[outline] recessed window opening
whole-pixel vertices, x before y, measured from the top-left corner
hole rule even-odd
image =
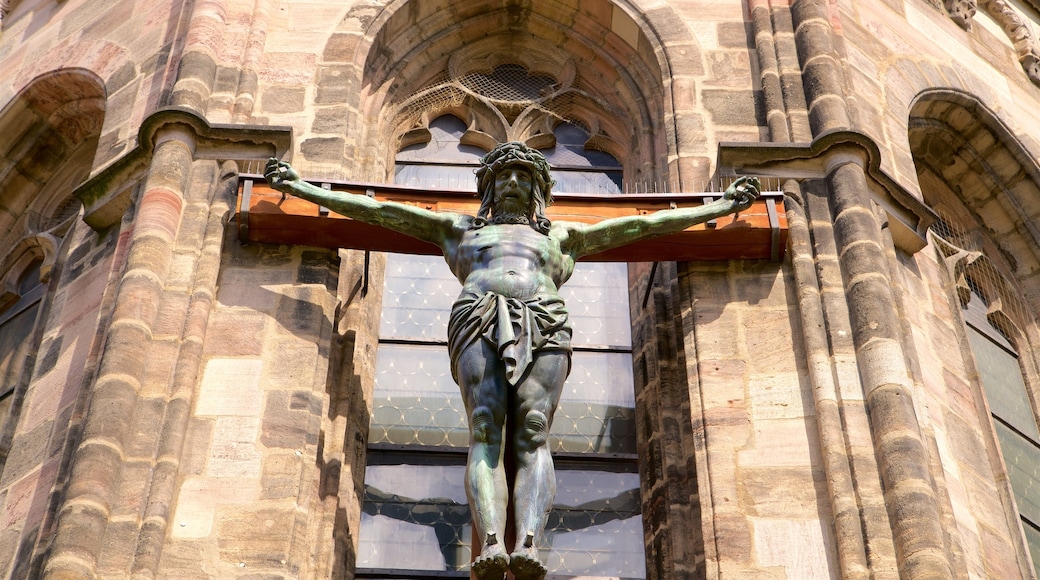
[[[469,437],[466,411],[459,389],[452,379],[446,344],[448,316],[461,287],[440,257],[389,254],[387,259],[378,355],[357,569],[358,578],[400,578],[469,577],[471,526],[463,478]],[[551,551],[543,555],[552,576],[636,579],[646,578],[635,437],[635,406],[626,264],[580,264],[560,293],[566,302],[574,330],[572,367],[551,429],[550,444],[556,463],[557,495],[545,532]],[[394,179],[409,185],[434,188],[457,183],[475,191],[474,169],[485,150],[459,143],[467,126],[450,114],[429,122],[430,142],[403,148],[398,156]],[[612,193],[620,192],[620,165],[611,156],[582,148],[588,137],[581,126],[563,123],[557,126],[556,147],[542,151],[551,162],[567,161],[565,170],[554,166],[553,178],[562,183],[593,184]]]

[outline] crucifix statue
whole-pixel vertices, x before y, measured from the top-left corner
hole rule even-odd
[[[547,443],[552,420],[571,366],[571,326],[558,288],[570,278],[577,259],[646,238],[669,234],[749,207],[760,193],[758,179],[743,177],[735,181],[720,199],[697,207],[666,210],[646,215],[617,217],[590,224],[549,220],[545,215],[554,183],[545,156],[520,142],[502,143],[482,158],[476,176],[481,203],[476,216],[434,211],[360,195],[338,194],[306,183],[289,164],[271,158],[264,172],[271,187],[318,204],[347,217],[383,227],[435,244],[464,288],[452,307],[448,328],[448,346],[452,375],[461,390],[469,421],[470,443],[466,474],[466,489],[481,550],[471,569],[480,580],[501,580],[509,570],[517,580],[541,580],[547,572],[537,553],[537,543],[545,527],[555,494],[554,466]],[[504,546],[508,504],[512,498],[516,541],[511,551]],[[505,452],[511,448],[516,472],[511,490],[507,482]]]

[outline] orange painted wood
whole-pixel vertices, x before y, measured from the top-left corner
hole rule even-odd
[[[439,248],[405,235],[350,219],[331,212],[322,217],[316,204],[294,197],[282,195],[260,180],[252,183],[247,212],[242,212],[242,196],[240,190],[238,218],[241,232],[245,233],[244,241],[372,250],[415,254],[440,255]],[[704,224],[694,226],[680,233],[642,241],[584,258],[583,261],[662,261],[752,259],[767,259],[771,257],[774,233],[770,226],[765,199],[760,199],[749,209],[736,215],[718,218],[714,227]],[[702,204],[707,194],[643,194],[607,195],[554,193],[554,204],[548,208],[549,219],[591,223],[607,218],[650,213],[669,209],[673,203],[678,207],[691,207]],[[480,200],[471,192],[442,190],[434,191],[389,185],[333,184],[332,189],[343,193],[364,195],[370,190],[378,200],[405,203],[436,211],[447,211],[474,215]],[[781,257],[787,241],[787,225],[781,197],[777,196],[777,241]]]

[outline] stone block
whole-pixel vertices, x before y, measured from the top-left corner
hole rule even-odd
[[[195,406],[195,415],[259,417],[261,408],[262,393],[260,377],[264,362],[259,359],[232,359],[216,358],[206,363]]]
[[[212,477],[227,478],[256,478],[260,477],[261,459],[257,446],[260,419],[255,417],[223,417],[216,419],[205,474]]]
[[[177,497],[177,505],[170,528],[172,538],[206,538],[212,534],[217,507],[225,505],[247,505],[256,501],[259,496],[256,479],[247,478],[188,477],[180,487]]]
[[[218,526],[218,545],[221,559],[225,562],[245,565],[244,568],[282,568],[288,556],[294,521],[294,511],[289,508],[256,508],[228,507],[221,510]]]
[[[296,498],[300,490],[302,456],[295,453],[270,453],[264,460],[260,486],[261,492],[261,499],[283,499]]]
[[[767,568],[777,566],[784,568],[787,578],[823,579],[840,577],[834,538],[828,524],[819,520],[782,520],[754,519],[752,524],[753,528],[756,560],[759,566]]]
[[[788,310],[748,308],[743,318],[747,326],[743,333],[747,344],[744,350],[747,354],[749,372],[759,374],[772,375],[792,372],[804,367],[804,350],[797,347],[791,327],[793,321]]]
[[[324,287],[306,286],[295,286],[285,290],[277,312],[277,320],[284,329],[300,338],[316,340],[322,336],[324,331],[331,322],[331,316],[325,311],[333,297]]]
[[[765,419],[789,419],[813,416],[815,412],[811,389],[807,378],[800,371],[774,374],[753,374],[748,381],[748,387],[751,416],[753,421]]]
[[[265,363],[260,382],[265,389],[297,389],[323,385],[326,377],[316,377],[315,372],[321,362],[317,359],[321,356],[318,346],[313,342],[286,335],[274,335],[267,341],[265,349]]]
[[[751,525],[749,521],[741,514],[727,510],[720,513],[718,509],[714,520],[715,544],[719,551],[717,555],[720,562],[731,565],[735,564],[739,567],[744,567],[751,563],[753,544]]]
[[[98,2],[81,5],[64,14],[60,22],[62,30],[61,36],[66,37],[79,30],[98,20],[103,19],[111,13],[115,13],[117,5],[122,4],[116,0],[101,0]]]
[[[747,353],[747,340],[745,336],[739,307],[718,306],[707,303],[696,307],[694,319],[697,328],[696,342],[697,356],[705,360],[718,360],[739,359],[751,363],[751,356],[759,353]]]
[[[338,256],[335,251],[321,250],[302,250],[300,258],[300,264],[297,270],[297,276],[295,282],[299,284],[329,284],[337,279],[336,267],[339,263]]]
[[[212,313],[209,320],[203,352],[203,356],[218,356],[222,357],[245,356],[259,356],[263,351],[263,335],[269,317],[262,313],[240,310],[233,311],[225,309],[221,309]]]
[[[777,419],[756,421],[753,425],[754,433],[753,446],[738,453],[738,461],[741,466],[755,467],[774,466],[780,467],[789,466],[801,466],[808,467],[819,464],[821,457],[814,419],[809,418],[804,419]]]
[[[981,547],[988,577],[993,578],[1016,578],[1021,577],[1019,564],[1023,558],[1017,552],[1014,546],[1019,542],[1013,540],[1001,529],[984,524],[979,526]],[[1019,531],[1013,530],[1016,535]]]
[[[304,140],[301,144],[301,152],[308,161],[319,163],[325,162],[332,163],[341,163],[344,152],[345,142],[343,138],[337,137],[315,137]]]
[[[329,29],[329,23],[342,21],[346,14],[346,8],[342,5],[337,3],[333,4],[314,2],[291,3],[289,13],[289,31],[306,31],[323,32]]]
[[[744,49],[746,55],[746,49],[755,47],[755,43],[752,34],[752,27],[750,22],[720,22],[718,25],[718,37],[719,47],[726,48]]]
[[[276,306],[282,286],[291,284],[293,280],[293,271],[286,269],[277,269],[257,264],[258,268],[222,268],[218,281],[217,300],[221,306],[249,308],[261,312],[272,312]],[[287,259],[284,263],[289,264]]]
[[[15,577],[7,574],[13,562],[19,546],[21,537],[21,527],[3,527],[0,531],[0,573],[7,577]]]
[[[4,465],[3,471],[0,477],[0,488],[5,488],[15,481],[22,478],[41,465],[46,456],[49,436],[52,426],[52,421],[43,421],[31,430],[16,433],[11,446],[11,450]]]
[[[318,442],[322,404],[320,399],[316,394],[304,391],[273,391],[268,393],[263,419],[260,441],[268,448],[301,449]]]
[[[746,395],[746,362],[741,359],[708,359],[704,358],[697,363],[697,374],[701,383],[703,406],[707,409],[717,407],[744,407]]]
[[[157,453],[166,411],[166,400],[165,393],[156,397],[139,397],[135,405],[132,418],[127,418],[127,422],[130,423],[130,433],[124,449],[124,459],[128,461],[139,458],[145,458],[149,460]]]
[[[167,396],[180,352],[181,343],[175,338],[167,336],[160,339],[152,340],[149,346],[147,359],[143,361],[140,379],[141,388],[140,392],[142,396]]]
[[[349,108],[344,106],[333,106],[329,107],[324,107],[316,110],[313,123],[311,128],[314,133],[328,133],[338,135],[344,135],[350,132],[350,121],[352,114]]]
[[[259,80],[264,86],[303,87],[313,82],[316,65],[316,54],[312,51],[299,52],[265,52],[259,68]]]
[[[347,63],[353,60],[359,43],[364,37],[360,34],[353,32],[346,33],[338,32],[331,35],[325,44],[322,56],[322,60],[327,63]]]
[[[755,126],[764,124],[764,115],[760,109],[761,105],[751,89],[739,90],[706,89],[701,92],[704,106],[709,113],[714,124],[721,125],[748,125]]]
[[[705,82],[707,86],[718,87],[744,88],[753,86],[750,56],[746,50],[740,51],[712,51],[707,54],[711,78]]]
[[[110,520],[105,528],[102,552],[97,565],[98,577],[112,577],[122,574],[132,566],[137,545],[139,528],[135,517],[131,519]]]
[[[50,499],[50,490],[56,479],[59,465],[58,460],[52,460],[11,485],[4,492],[6,496],[0,516],[0,528],[30,528],[42,525]]]
[[[348,101],[351,95],[356,91],[355,86],[357,82],[356,69],[350,65],[325,65],[318,68],[315,99],[315,104],[340,104]]]
[[[734,281],[737,291],[735,295],[754,306],[766,306],[788,308],[797,304],[793,274],[791,269],[778,264],[762,260],[736,262]]]
[[[305,100],[306,90],[301,87],[283,87],[275,86],[265,88],[261,94],[261,105],[260,110],[265,113],[276,114],[283,114],[300,112],[305,109]]]
[[[828,503],[827,483],[822,471],[806,467],[740,467],[738,478],[742,494],[741,498],[742,506],[749,515],[766,518],[815,518]]]
[[[707,146],[707,133],[705,129],[705,122],[703,117],[699,113],[691,111],[683,111],[675,114],[674,121],[679,148],[687,151],[703,151]]]

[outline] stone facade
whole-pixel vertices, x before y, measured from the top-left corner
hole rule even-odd
[[[234,220],[239,175],[271,156],[289,157],[306,178],[386,182],[397,150],[436,113],[465,111],[489,142],[540,136],[473,103],[423,104],[414,95],[469,67],[520,64],[534,72],[571,77],[584,96],[559,106],[592,130],[597,147],[618,157],[628,182],[696,192],[721,175],[758,174],[784,190],[790,237],[784,260],[629,265],[637,427],[647,578],[1034,578],[1023,521],[961,311],[971,291],[987,296],[990,320],[1002,319],[1017,353],[1034,419],[1040,406],[1040,71],[1040,6],[1033,0],[793,0],[736,2],[631,0],[88,1],[10,0],[0,3],[0,349],[15,308],[32,307],[36,321],[19,330],[17,352],[0,356],[0,573],[10,578],[355,578],[384,258],[355,251],[241,243]],[[929,227],[956,220],[969,242],[940,241]],[[1039,450],[1024,466],[1040,466]]]

